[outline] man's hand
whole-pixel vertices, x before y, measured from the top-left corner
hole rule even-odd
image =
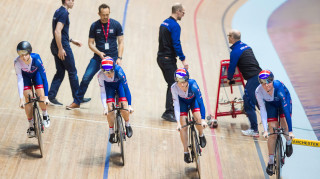
[[[268,137],[268,131],[264,131],[263,136],[263,137],[267,139]]]
[[[119,57],[116,62],[117,65],[121,66],[122,62],[122,61]]]
[[[99,52],[98,54],[101,59],[103,60],[105,57],[106,56],[104,52]]]
[[[129,108],[129,112],[132,113],[134,112],[134,110],[131,106],[130,104],[128,107]]]
[[[80,47],[82,46],[82,43],[78,40],[71,40],[72,43],[77,46]]]
[[[182,60],[184,61],[181,61],[184,67],[184,68],[188,70],[189,65],[187,64],[186,60]]]
[[[203,120],[202,118],[201,122],[201,126],[204,128],[208,127],[207,126],[207,123],[204,118]]]
[[[48,96],[45,96],[44,104],[48,105],[50,103],[48,99]]]
[[[177,131],[181,132],[180,131],[181,129],[181,125],[179,121],[177,124]]]
[[[108,108],[105,108],[103,113],[104,115],[108,115]]]
[[[19,107],[22,109],[24,109],[25,103],[23,98],[19,100],[21,101],[20,102]]]
[[[229,80],[228,78],[227,83],[228,84],[230,85],[235,84],[235,80],[233,79]]]
[[[62,48],[58,50],[58,55],[59,59],[64,60],[65,60],[65,56],[67,56],[67,55],[64,49]]]

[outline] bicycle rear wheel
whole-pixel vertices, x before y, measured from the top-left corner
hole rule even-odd
[[[278,137],[276,141],[275,155],[275,159],[274,164],[275,168],[276,178],[279,179],[281,178],[281,174],[282,160],[282,148],[280,139],[281,140],[282,140],[281,137]]]
[[[43,149],[42,134],[42,130],[41,117],[38,107],[34,107],[34,112],[33,110],[34,115],[33,115],[34,117],[35,131],[38,141],[41,157],[42,159],[43,155]]]
[[[119,133],[120,145],[120,150],[123,163],[123,167],[125,165],[124,152],[124,143],[123,141],[125,136],[124,131],[122,120],[123,119],[119,116],[117,116],[118,129]]]
[[[199,178],[201,178],[201,174],[200,161],[200,149],[198,140],[197,135],[195,130],[192,130],[192,134],[193,142],[192,147],[193,145],[193,149],[192,149],[194,153],[194,160],[196,164],[197,171],[199,176]]]

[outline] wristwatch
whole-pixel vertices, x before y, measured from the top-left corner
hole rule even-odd
[[[117,57],[121,60],[122,60],[122,57]]]

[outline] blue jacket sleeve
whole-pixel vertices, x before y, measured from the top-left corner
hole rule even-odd
[[[286,119],[289,131],[290,132],[292,132],[292,127],[291,110],[291,105],[290,100],[291,102],[290,96],[289,98],[284,94],[286,94],[284,89],[283,85],[278,85],[280,86],[278,90],[278,95],[280,98],[282,108]]]
[[[240,56],[235,52],[237,51],[232,51],[230,54],[230,64],[228,70],[228,74],[227,78],[230,80],[232,79],[235,72],[235,70],[237,66],[238,60],[239,62],[239,58]]]
[[[128,104],[129,105],[131,105],[131,93],[129,89],[127,79],[126,81],[126,76],[123,70],[121,69],[123,68],[119,68],[118,74],[121,80],[120,81],[120,82],[124,89],[126,98],[127,98]]]
[[[41,59],[39,55],[37,55],[35,61],[36,59],[36,65],[37,65],[39,70],[37,71],[39,72],[43,82],[45,96],[48,96],[48,83],[46,75],[46,72],[43,64]]]
[[[205,119],[205,112],[206,114],[205,107],[203,101],[203,100],[200,89],[195,81],[192,88],[193,90],[193,91],[195,94],[196,100],[198,103],[200,108],[201,118],[204,119]]]
[[[174,26],[171,30],[171,35],[173,46],[177,55],[181,61],[185,60],[185,57],[182,50],[180,38],[181,29],[179,25],[178,24]]]

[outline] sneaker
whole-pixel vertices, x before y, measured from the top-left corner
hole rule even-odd
[[[56,106],[62,106],[63,104],[56,100],[58,99],[55,98],[53,99],[49,99],[51,105]]]
[[[286,144],[286,151],[285,152],[287,157],[290,157],[292,155],[293,151],[292,143],[289,145]]]
[[[66,108],[67,110],[80,109],[80,105],[79,105],[75,103],[70,104],[72,105],[66,106]]]
[[[175,116],[171,113],[165,113],[167,112],[163,113],[162,117],[160,117],[170,122],[176,122]]]
[[[190,153],[184,153],[184,161],[187,163],[191,163]]]
[[[84,104],[82,103],[86,103],[92,100],[91,99],[91,98],[83,98],[82,102],[80,103]]]
[[[129,139],[133,134],[132,127],[130,126],[125,126],[126,130],[126,134]]]
[[[48,114],[47,116],[43,116],[43,123],[46,128],[48,128],[50,125],[50,119]]]
[[[273,164],[269,164],[268,162],[268,165],[266,169],[266,173],[270,176],[274,175],[273,174]]]
[[[111,143],[116,143],[117,141],[115,139],[115,133],[111,133],[113,134],[110,134],[109,141]]]
[[[29,127],[31,128],[28,128],[27,133],[28,137],[31,138],[35,137],[35,132],[33,127]]]
[[[204,148],[206,145],[206,139],[204,135],[201,137],[199,137],[200,144],[201,148]]]
[[[255,131],[251,129],[247,129],[249,130],[241,130],[242,134],[246,136],[260,137],[259,136],[259,131]]]

